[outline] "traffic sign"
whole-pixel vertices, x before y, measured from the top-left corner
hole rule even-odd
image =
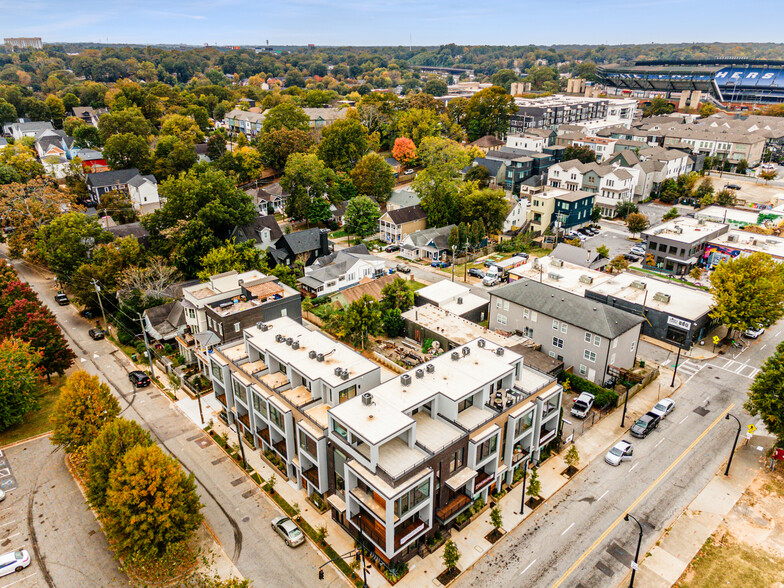
[[[753,424],[748,424],[747,427],[748,433],[753,434],[756,430],[756,426]]]
[[[631,568],[636,571],[638,570],[638,563],[636,562],[631,562]]]

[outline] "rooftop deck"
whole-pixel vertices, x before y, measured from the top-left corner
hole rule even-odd
[[[283,397],[295,406],[299,408],[307,404],[313,400],[310,390],[303,386],[299,386],[280,393]]]
[[[271,390],[276,390],[282,387],[288,383],[288,379],[285,373],[279,372],[268,374],[261,377],[261,382]]]
[[[456,428],[441,420],[431,418],[431,416],[424,411],[420,411],[413,417],[416,422],[417,438],[417,442],[432,452],[436,453],[443,448],[457,441],[464,433]]]

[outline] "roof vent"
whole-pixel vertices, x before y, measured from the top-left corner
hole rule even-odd
[[[504,348],[503,347],[500,347],[496,348],[496,355],[501,356],[503,356],[504,352]]]
[[[348,370],[344,369],[341,373],[340,376],[343,381],[348,380],[349,376],[349,374]]]
[[[463,304],[463,299],[462,297],[458,297],[457,300],[457,304]]]
[[[560,259],[555,258],[551,260],[550,264],[553,266],[558,267],[562,267],[563,265],[563,261]]]
[[[456,361],[460,358],[460,354],[456,351],[453,351],[451,355],[451,359],[454,361]]]
[[[275,339],[276,342],[279,343],[283,341],[284,339],[283,335],[279,334],[276,334]]]
[[[362,401],[363,405],[368,406],[372,404],[373,399],[373,395],[369,392],[366,392],[362,394]]]
[[[593,284],[593,280],[594,280],[593,276],[585,275],[581,275],[579,278],[579,282],[590,285]]]
[[[400,380],[402,385],[407,386],[411,384],[411,378],[410,374],[405,374],[401,375]]]
[[[462,350],[462,355],[464,356],[468,356],[466,355],[470,354],[470,348],[468,347],[463,347]]]
[[[434,373],[435,369],[435,366],[431,363],[426,365],[426,369],[427,373]]]
[[[314,350],[310,350],[312,351],[309,351],[308,355],[310,359],[315,359],[317,355],[316,351]]]
[[[293,338],[290,337],[285,340],[287,346],[291,346],[293,342]]]
[[[342,370],[342,368],[340,367],[336,367],[334,370],[334,374],[338,376],[341,374]]]
[[[479,339],[477,342],[477,346],[480,348],[485,348],[486,344],[485,340],[483,339]]]
[[[266,327],[265,323],[264,323],[261,321],[260,321],[256,323],[256,327],[263,332],[267,331]]]
[[[291,346],[293,350],[298,350],[300,347],[300,345],[298,341],[293,341]]]
[[[323,362],[325,357],[324,354],[319,353],[316,358],[318,362]]]

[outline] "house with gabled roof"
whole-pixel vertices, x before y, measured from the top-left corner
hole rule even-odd
[[[419,205],[412,206],[391,210],[388,209],[379,219],[379,226],[380,240],[392,244],[399,244],[407,235],[426,228],[427,216],[425,212]]]
[[[385,260],[381,258],[371,255],[365,245],[359,245],[318,258],[313,264],[305,269],[305,275],[297,280],[301,290],[304,294],[312,296],[324,296],[357,285],[362,279],[379,277],[385,274]]]
[[[444,258],[449,251],[448,239],[451,232],[455,225],[448,225],[443,227],[426,229],[417,231],[406,236],[401,242],[401,255],[406,258],[412,260],[422,259],[429,260],[440,260]]]
[[[276,241],[283,236],[283,232],[280,228],[274,216],[270,215],[258,215],[254,221],[247,225],[234,227],[230,235],[238,243],[252,241],[257,249],[265,251],[274,245]]]
[[[276,241],[275,246],[269,249],[270,265],[274,267],[279,264],[290,266],[299,260],[305,268],[314,263],[316,259],[332,252],[333,244],[328,240],[329,231],[325,229],[314,228],[306,230],[294,232],[284,235]]]

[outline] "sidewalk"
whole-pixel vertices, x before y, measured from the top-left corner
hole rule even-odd
[[[760,457],[764,458],[765,452],[773,446],[774,439],[770,437],[756,436],[737,449],[734,457],[730,476],[724,476],[724,466],[720,469],[702,491],[675,521],[652,550],[649,557],[644,557],[635,578],[638,585],[653,588],[668,588],[677,581],[708,538],[714,533],[726,515],[730,512],[760,471]],[[618,586],[627,585],[628,576]]]

